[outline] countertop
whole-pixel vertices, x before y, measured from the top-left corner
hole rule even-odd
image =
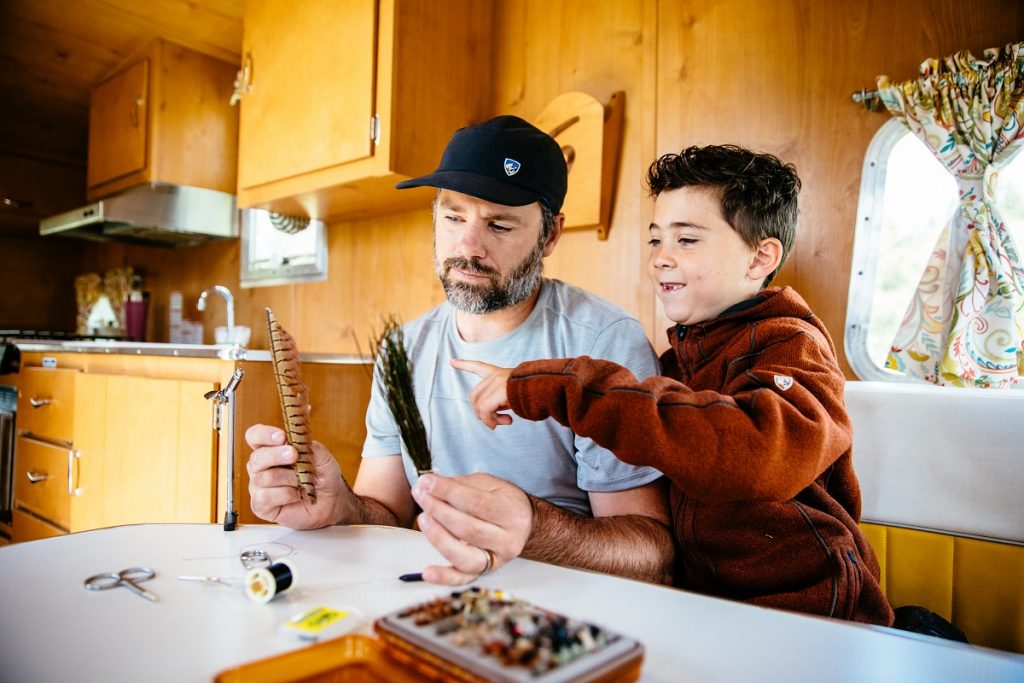
[[[190,358],[210,358],[234,361],[270,362],[271,358],[270,350],[251,349],[230,344],[205,345],[115,341],[74,341],[25,339],[12,342],[23,352],[104,354],[119,355],[158,356]],[[372,357],[352,354],[300,353],[300,359],[303,363],[372,364]]]

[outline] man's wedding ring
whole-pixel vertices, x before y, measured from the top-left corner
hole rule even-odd
[[[494,564],[494,556],[491,550],[484,548],[479,548],[484,552],[485,556],[485,565],[483,569],[479,572],[480,575],[484,575],[489,573],[492,569]]]

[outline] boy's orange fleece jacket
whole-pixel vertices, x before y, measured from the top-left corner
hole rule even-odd
[[[614,452],[623,462],[659,468],[671,482],[671,507],[677,550],[676,585],[682,588],[761,605],[890,626],[894,615],[879,584],[879,563],[859,527],[860,493],[851,458],[851,424],[844,405],[844,380],[828,333],[795,290],[771,288],[733,307],[714,320],[668,329],[672,349],[662,356],[663,375],[638,382],[629,370],[610,362],[588,358],[530,361],[517,366],[507,385],[512,411],[532,421],[550,417]]]

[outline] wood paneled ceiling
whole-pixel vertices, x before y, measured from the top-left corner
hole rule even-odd
[[[159,36],[232,62],[238,62],[242,39],[242,0],[0,0],[0,151],[47,160],[84,166],[86,154],[89,89],[152,39]]]

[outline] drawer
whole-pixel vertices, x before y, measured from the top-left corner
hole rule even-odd
[[[12,515],[12,542],[17,543],[57,536],[64,535],[66,532],[22,510],[16,508]]]
[[[73,438],[74,399],[75,379],[80,371],[72,369],[25,367],[21,371],[17,424],[19,432],[28,432],[49,439],[71,443]]]
[[[16,507],[20,507],[48,520],[58,527],[68,530],[70,519],[70,497],[68,493],[68,473],[70,448],[54,446],[28,439],[22,436],[17,439],[15,458],[14,489]]]

